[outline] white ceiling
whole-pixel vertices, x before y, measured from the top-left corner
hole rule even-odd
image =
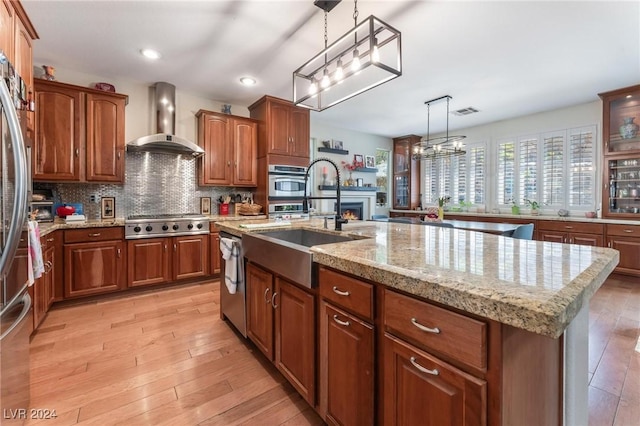
[[[487,1],[359,0],[358,7],[361,19],[373,14],[402,32],[403,76],[320,113],[313,112],[314,119],[336,126],[390,137],[426,133],[426,101],[443,95],[452,95],[451,110],[472,106],[481,112],[465,117],[450,116],[449,126],[452,130],[597,100],[597,93],[640,83],[640,1]],[[292,71],[323,49],[323,13],[311,0],[107,1],[75,1],[21,0],[39,35],[34,48],[34,64],[49,64],[110,78],[125,78],[150,84],[167,80],[181,90],[222,102],[248,106],[264,94],[292,99]],[[345,0],[329,13],[329,44],[353,27],[353,1]],[[431,132],[444,131],[446,104],[431,107]],[[139,55],[140,48],[151,47],[161,51],[162,59],[152,63]],[[252,89],[241,86],[238,79],[248,74],[259,81]]]

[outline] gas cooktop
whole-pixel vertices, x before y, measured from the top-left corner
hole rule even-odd
[[[162,237],[192,235],[205,234],[209,233],[209,221],[207,217],[200,214],[190,213],[186,214],[163,214],[133,215],[128,217],[125,221],[125,239],[132,239]]]

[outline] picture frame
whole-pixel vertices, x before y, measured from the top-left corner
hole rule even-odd
[[[200,210],[201,214],[206,215],[210,215],[211,213],[211,197],[201,197],[201,201]]]
[[[354,154],[354,156],[353,165],[357,168],[363,168],[365,167],[364,158],[362,154]]]
[[[365,167],[368,168],[375,168],[375,157],[370,155],[366,155],[365,158]]]
[[[332,140],[332,149],[336,149],[343,150],[343,142],[339,140]]]
[[[115,219],[115,197],[101,197],[101,219]]]

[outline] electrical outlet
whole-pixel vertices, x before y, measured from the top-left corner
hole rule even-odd
[[[95,202],[93,203],[97,202],[96,196],[94,195],[90,195],[90,202]]]

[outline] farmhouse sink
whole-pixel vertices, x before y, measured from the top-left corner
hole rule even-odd
[[[247,259],[288,279],[298,284],[311,288],[317,286],[312,258],[312,253],[308,248],[313,246],[354,240],[349,236],[333,234],[304,229],[288,229],[256,233],[247,233],[243,235],[242,240],[244,255]]]

